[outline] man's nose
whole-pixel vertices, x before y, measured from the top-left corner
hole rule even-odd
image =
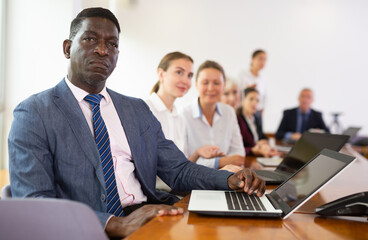
[[[96,53],[100,55],[101,56],[109,55],[108,54],[108,48],[106,46],[104,41],[100,41],[97,45],[94,51]]]

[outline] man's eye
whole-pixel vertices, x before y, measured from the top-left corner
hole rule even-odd
[[[114,42],[110,42],[110,45],[115,48],[118,48],[118,44]]]
[[[85,38],[84,39],[84,40],[89,41],[94,41],[96,39],[92,37],[87,37]]]
[[[177,71],[178,76],[179,75],[182,75],[184,73],[181,71]]]

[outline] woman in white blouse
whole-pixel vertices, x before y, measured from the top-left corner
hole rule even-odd
[[[225,85],[225,74],[223,68],[217,63],[213,61],[205,61],[199,68],[196,75],[196,87],[200,97],[192,104],[184,108],[183,115],[185,120],[187,133],[188,153],[191,154],[200,146],[207,145],[214,145],[219,147],[228,156],[224,157],[218,157],[209,159],[199,158],[197,163],[214,168],[221,168],[228,164],[240,166],[244,165],[245,157],[245,153],[242,140],[234,109],[228,105],[219,102],[223,93]]]
[[[152,90],[150,97],[146,101],[152,112],[160,122],[166,138],[172,140],[177,146],[187,156],[189,160],[195,162],[200,158],[206,158],[223,157],[225,155],[218,146],[212,145],[199,145],[189,156],[187,148],[186,126],[183,117],[178,114],[175,104],[175,99],[182,97],[187,93],[191,86],[191,80],[193,76],[193,61],[191,57],[180,52],[173,52],[164,56],[159,65],[157,71],[159,81],[155,85]],[[232,165],[228,165],[221,170],[226,170],[234,172],[240,170],[239,166]]]
[[[251,59],[250,69],[240,74],[239,84],[239,88],[242,95],[242,99],[244,98],[243,91],[247,88],[254,88],[258,90],[259,94],[259,102],[257,108],[258,111],[263,112],[265,106],[266,96],[266,82],[261,73],[262,70],[265,66],[267,59],[267,54],[264,50],[258,49],[253,52]]]

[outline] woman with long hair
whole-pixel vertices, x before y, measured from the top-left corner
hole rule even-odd
[[[276,149],[270,147],[267,138],[263,132],[262,127],[261,121],[258,115],[256,114],[257,110],[257,106],[259,102],[259,92],[254,88],[246,88],[244,91],[244,98],[242,101],[241,107],[237,110],[237,117],[243,140],[244,147],[247,155],[255,155],[267,157],[274,156],[279,154]]]

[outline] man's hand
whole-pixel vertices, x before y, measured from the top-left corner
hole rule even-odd
[[[176,207],[167,205],[146,205],[136,210],[129,215],[125,217],[112,217],[108,222],[106,226],[105,230],[109,237],[125,237],[129,235],[138,229],[150,220],[156,216],[162,216],[169,215],[173,216],[176,215],[180,215],[184,213],[184,209]]]
[[[259,197],[263,195],[265,191],[265,184],[264,180],[258,177],[255,172],[247,168],[246,168],[235,173],[228,178],[228,185],[232,190],[248,192],[246,193],[251,194],[255,192],[256,192]]]
[[[299,140],[302,134],[298,132],[293,133],[290,137],[290,139],[295,141]]]

